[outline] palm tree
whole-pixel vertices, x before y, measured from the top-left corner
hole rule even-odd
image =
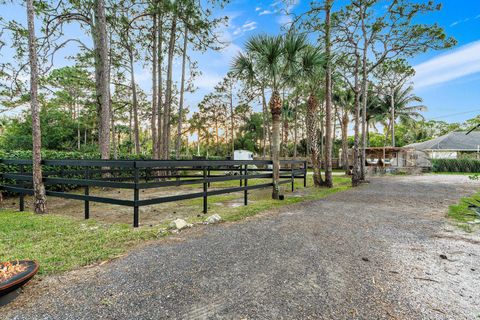
[[[311,46],[308,46],[302,53],[299,71],[300,78],[304,79],[304,84],[306,92],[308,96],[307,105],[307,115],[306,119],[307,135],[308,144],[310,149],[311,160],[314,172],[313,176],[314,186],[317,187],[322,186],[324,182],[321,175],[321,162],[318,139],[318,110],[319,106],[318,99],[318,89],[324,78],[324,69],[325,61],[324,56],[318,49]]]
[[[201,155],[200,154],[201,140],[202,134],[205,130],[206,128],[204,120],[201,116],[200,113],[194,113],[192,117],[189,120],[189,130],[190,134],[197,134],[197,156]]]
[[[288,156],[288,145],[287,147],[290,127],[290,122],[294,120],[294,109],[290,104],[288,101],[284,101],[283,104],[282,109],[283,131],[283,142],[284,156]]]
[[[334,103],[341,109],[341,116],[339,116],[340,120],[341,127],[342,151],[342,162],[344,170],[348,173],[349,168],[348,155],[348,135],[349,115],[353,110],[354,103],[355,97],[353,90],[345,88],[343,85],[337,89],[333,96]]]
[[[387,127],[385,131],[386,131],[385,139],[388,139],[389,134],[392,133],[392,146],[395,146],[394,129],[395,123],[398,118],[403,125],[410,125],[416,121],[425,119],[421,113],[422,112],[427,110],[426,106],[422,104],[423,99],[417,96],[413,92],[414,89],[412,85],[405,87],[396,87],[393,91],[393,111],[391,107],[391,94],[385,94],[381,97],[375,96],[369,101],[367,108],[367,120],[382,123]],[[369,96],[373,96],[371,93]]]
[[[262,89],[268,87],[271,91],[271,96],[268,104],[272,118],[272,132],[271,147],[273,166],[273,186],[272,199],[279,199],[280,165],[279,161],[280,145],[280,130],[282,107],[282,100],[279,92],[285,84],[286,75],[291,74],[291,70],[295,69],[298,62],[298,54],[305,48],[306,42],[306,38],[302,35],[288,34],[285,36],[275,36],[259,35],[251,37],[246,44],[246,53],[238,55],[233,62],[232,69],[237,76],[253,79],[258,83],[262,85]]]

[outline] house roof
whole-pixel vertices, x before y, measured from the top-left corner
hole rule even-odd
[[[480,147],[480,131],[473,131],[466,136],[466,131],[455,131],[439,137],[434,139],[423,142],[411,144],[406,146],[405,147],[423,151],[423,150],[454,151],[477,151]]]

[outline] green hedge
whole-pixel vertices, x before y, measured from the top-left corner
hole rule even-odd
[[[431,159],[432,167],[432,172],[458,172],[479,173],[480,171],[480,160],[476,159]]]
[[[71,159],[80,160],[99,159],[101,158],[99,153],[89,152],[70,152],[51,150],[42,150],[42,159],[57,160],[66,160]],[[22,150],[8,151],[0,149],[0,159],[32,159],[32,151],[28,150]],[[151,157],[146,155],[123,154],[118,157],[120,160],[151,159]],[[8,172],[13,173],[18,172],[19,166],[15,165],[10,165],[0,164],[0,174]],[[49,185],[48,190],[58,191],[59,190],[71,190],[79,187],[75,185]],[[75,170],[84,170],[86,167],[71,166],[68,166],[61,168],[66,171]],[[43,172],[54,171],[58,171],[59,167],[49,166],[42,166]],[[5,184],[15,184],[15,181],[0,177],[0,185]],[[114,173],[118,177],[131,177],[131,173],[127,171],[120,173]],[[67,178],[84,178],[84,174],[70,174]],[[208,160],[220,160],[225,158],[217,157],[209,157]],[[91,178],[100,178],[100,172],[95,175],[92,175]],[[31,166],[24,166],[25,171],[31,171]],[[92,168],[96,170],[100,168]],[[10,195],[9,193],[5,193],[6,195]]]

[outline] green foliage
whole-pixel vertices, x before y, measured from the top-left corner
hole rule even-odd
[[[459,226],[463,227],[466,231],[473,231],[473,227],[467,223],[475,220],[480,219],[480,214],[476,211],[480,206],[480,192],[478,192],[469,197],[461,198],[458,204],[452,205],[449,207],[448,216],[453,219],[459,222]]]
[[[480,160],[474,159],[431,159],[432,167],[432,172],[459,172],[476,173],[480,173]]]
[[[79,221],[74,219],[56,215],[36,215],[32,213],[5,211],[0,211],[0,238],[9,240],[0,242],[0,261],[19,259],[33,259],[38,261],[40,265],[40,274],[49,274],[69,270],[113,258],[125,252],[134,245],[161,236],[158,227],[152,228],[143,228],[136,230],[132,230],[131,226],[122,224],[103,224],[93,220],[85,221]]]
[[[248,150],[254,152],[260,152],[260,145],[258,142],[262,139],[263,135],[263,119],[261,113],[252,113],[245,123],[240,129],[240,133],[235,140],[234,144],[236,149]]]

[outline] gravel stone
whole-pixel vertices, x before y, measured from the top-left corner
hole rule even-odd
[[[476,319],[480,312],[480,274],[477,270],[480,253],[480,237],[478,233],[468,234],[451,225],[445,217],[448,206],[463,196],[473,193],[480,185],[463,176],[426,175],[372,178],[369,184],[316,201],[286,207],[233,224],[227,223],[210,228],[198,227],[136,249],[126,256],[100,266],[73,271],[59,276],[52,276],[25,288],[25,292],[0,312],[7,319],[316,319]],[[444,253],[449,259],[438,259]]]

